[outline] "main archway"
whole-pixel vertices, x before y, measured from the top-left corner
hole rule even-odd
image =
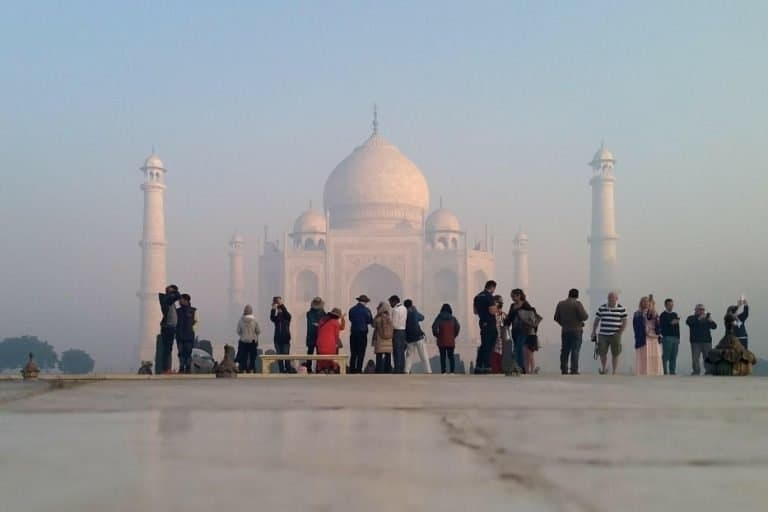
[[[296,299],[304,303],[308,304],[312,299],[318,295],[319,291],[319,281],[317,276],[314,272],[304,269],[296,276]]]
[[[380,301],[385,301],[392,295],[397,295],[403,298],[403,286],[402,279],[394,272],[388,268],[378,264],[372,264],[359,272],[353,280],[350,286],[350,302],[354,301],[355,298],[362,294],[367,295],[371,300],[372,310],[376,307]]]

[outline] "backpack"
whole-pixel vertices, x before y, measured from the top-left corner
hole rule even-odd
[[[389,315],[382,315],[381,320],[380,335],[382,339],[392,340],[394,333],[393,323]]]

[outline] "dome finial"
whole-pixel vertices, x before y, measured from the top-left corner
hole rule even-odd
[[[378,133],[378,121],[377,106],[374,102],[373,109],[373,122],[372,120],[373,135],[377,135]]]
[[[313,202],[310,198],[309,203],[309,208],[310,210],[313,209]]]
[[[151,154],[156,154],[156,148],[154,144],[152,144],[151,150]]]
[[[442,209],[443,207],[443,198],[442,194],[439,198],[439,208]]]

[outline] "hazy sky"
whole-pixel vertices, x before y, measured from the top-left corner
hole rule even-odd
[[[754,313],[748,324],[757,353],[768,352],[765,267],[768,176],[768,72],[766,68],[768,4],[762,1],[716,2],[579,2],[226,2],[227,8],[206,2],[5,2],[0,15],[0,338],[27,333],[49,339],[60,351],[73,346],[91,351],[101,369],[122,365],[137,332],[142,200],[139,167],[154,145],[168,168],[167,214],[169,278],[190,290],[203,314],[202,336],[226,342],[227,239],[237,227],[250,243],[249,276],[255,276],[255,241],[267,223],[274,233],[287,229],[310,200],[320,205],[324,181],[335,165],[370,134],[371,104],[379,104],[381,131],[420,167],[429,181],[434,206],[441,195],[475,239],[487,221],[496,237],[499,279],[510,278],[512,234],[521,224],[530,235],[532,297],[548,319],[555,301],[571,286],[587,286],[590,159],[603,138],[616,157],[620,273],[624,304],[634,308],[641,293],[675,297],[684,313],[703,300],[718,316],[743,291],[751,301]]]

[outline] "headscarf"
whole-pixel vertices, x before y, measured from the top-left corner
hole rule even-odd
[[[391,314],[391,307],[388,302],[381,301],[383,302],[380,302],[377,308],[377,314],[382,314],[386,312],[386,313]]]

